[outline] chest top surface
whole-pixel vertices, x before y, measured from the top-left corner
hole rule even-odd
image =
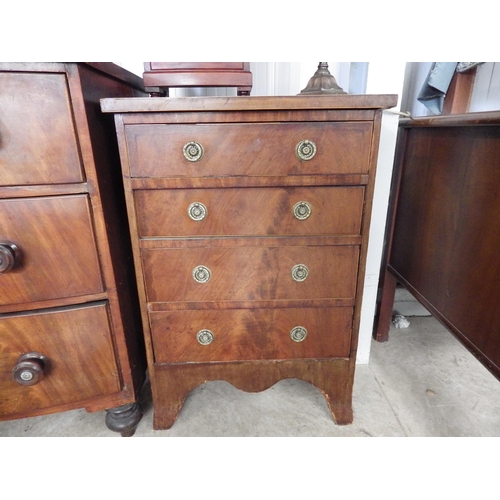
[[[276,111],[293,109],[294,110],[318,110],[337,109],[341,110],[358,109],[385,109],[393,107],[397,104],[397,95],[389,94],[385,95],[349,95],[327,96],[266,96],[230,97],[168,98],[133,98],[101,99],[102,112],[119,113],[171,112],[190,111]]]

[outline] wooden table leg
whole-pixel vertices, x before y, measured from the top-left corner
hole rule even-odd
[[[386,270],[382,279],[381,288],[382,291],[378,308],[378,313],[375,319],[374,332],[374,339],[381,342],[387,341],[388,339],[391,322],[397,282],[396,278],[387,270]]]

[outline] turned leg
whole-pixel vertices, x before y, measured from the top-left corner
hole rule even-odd
[[[133,436],[140,421],[143,415],[142,408],[139,403],[135,402],[118,407],[106,410],[106,415],[105,422],[108,428],[112,431],[120,433],[122,437],[129,437]]]

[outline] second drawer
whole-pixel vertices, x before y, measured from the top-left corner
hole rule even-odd
[[[98,293],[103,291],[98,253],[94,239],[88,196],[82,195],[53,196],[34,198],[5,199],[0,201],[0,258],[2,269],[0,276],[0,305],[22,304]]]
[[[145,190],[134,191],[138,220],[138,226],[141,237],[163,237],[221,235],[227,236],[260,235],[309,235],[360,234],[364,194],[364,187],[355,187],[277,188]]]

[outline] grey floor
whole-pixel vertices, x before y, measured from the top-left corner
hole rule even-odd
[[[156,432],[152,427],[153,408],[147,387],[142,397],[144,415],[134,437],[287,436],[350,437],[461,436],[500,437],[500,382],[494,377],[449,333],[433,317],[410,317],[410,327],[403,329],[391,328],[389,341],[385,343],[373,342],[369,364],[356,366],[353,399],[354,423],[346,426],[337,426],[332,419],[322,394],[313,386],[298,380],[284,380],[262,393],[243,393],[225,382],[210,382],[199,387],[190,393],[176,422],[170,430]],[[105,412],[87,414],[83,409],[58,414],[12,421],[0,422],[0,436],[21,437],[53,436],[58,437],[122,437],[106,428],[104,421]]]

